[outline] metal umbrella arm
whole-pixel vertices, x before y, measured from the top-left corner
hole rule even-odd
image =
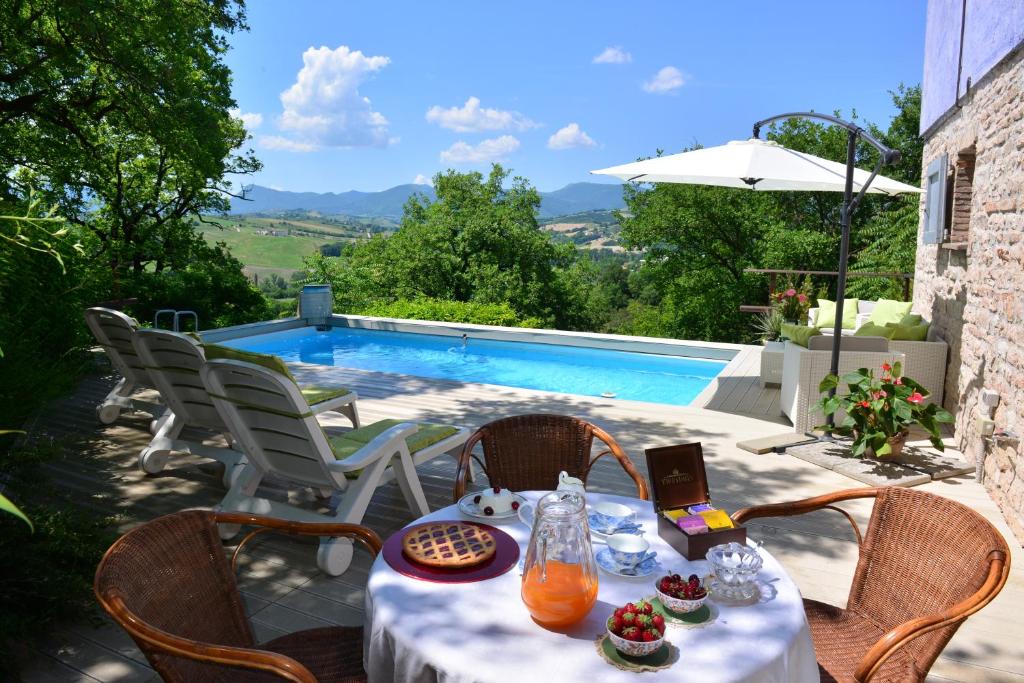
[[[896,163],[900,158],[900,152],[885,146],[861,127],[833,116],[811,112],[796,112],[777,115],[756,122],[753,127],[753,138],[759,138],[762,127],[780,120],[791,118],[803,118],[819,120],[845,128],[848,132],[846,172],[843,207],[841,217],[841,238],[835,308],[835,318],[830,370],[831,374],[838,375],[849,248],[852,215],[869,187],[884,165]],[[853,194],[856,146],[858,139],[863,139],[879,151],[879,158],[873,170],[856,195]],[[834,424],[835,414],[827,415],[826,439],[831,437],[831,428]],[[835,394],[837,389],[833,388],[828,392],[831,399]]]

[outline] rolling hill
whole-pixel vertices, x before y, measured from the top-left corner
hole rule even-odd
[[[235,214],[271,214],[298,210],[325,214],[398,219],[402,214],[402,207],[412,194],[421,193],[431,200],[435,198],[433,188],[428,185],[403,184],[380,192],[352,191],[337,193],[296,192],[277,190],[257,185],[252,187],[247,200],[232,200],[231,212]],[[540,217],[547,218],[595,210],[604,211],[624,208],[621,185],[580,182],[568,185],[559,190],[541,193]]]

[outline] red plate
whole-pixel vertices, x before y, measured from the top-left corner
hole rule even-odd
[[[486,580],[501,575],[517,564],[520,553],[518,543],[507,533],[489,524],[460,520],[430,520],[430,523],[462,523],[471,524],[487,531],[495,538],[497,548],[494,556],[480,564],[469,567],[448,569],[430,566],[415,562],[404,555],[402,541],[409,528],[407,527],[389,537],[383,547],[383,555],[386,562],[397,572],[412,578],[440,583],[466,583]]]

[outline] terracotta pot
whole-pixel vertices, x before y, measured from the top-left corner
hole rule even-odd
[[[899,433],[888,438],[887,441],[891,448],[891,452],[887,455],[881,457],[890,459],[899,457],[901,455],[907,439],[908,434],[908,430],[904,430]],[[864,452],[865,457],[877,457],[872,447],[868,446]]]

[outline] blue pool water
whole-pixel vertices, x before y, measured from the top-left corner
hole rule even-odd
[[[280,356],[283,360],[469,382],[484,383],[598,397],[611,393],[616,398],[687,406],[726,365],[725,361],[587,348],[574,346],[470,339],[465,347],[458,337],[425,334],[337,328],[322,333],[308,327],[232,340],[223,343],[240,349]]]

